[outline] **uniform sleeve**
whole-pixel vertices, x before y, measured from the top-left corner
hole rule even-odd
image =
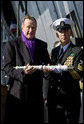
[[[74,69],[69,71],[71,75],[74,79],[76,79],[80,80],[83,76],[83,51],[81,49],[77,54],[75,58],[73,66],[74,66]]]
[[[20,81],[23,82],[23,78],[24,76],[23,71],[21,68],[20,70],[18,69],[16,70],[12,68],[15,66],[16,66],[16,56],[15,58],[16,55],[14,45],[11,44],[11,42],[7,42],[6,46],[5,47],[4,61],[4,70],[7,75],[12,78]]]

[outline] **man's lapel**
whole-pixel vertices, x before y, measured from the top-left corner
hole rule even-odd
[[[61,64],[62,64],[66,61],[67,57],[71,54],[72,50],[71,52],[71,47],[68,47],[64,54],[63,55],[62,59],[61,60]]]
[[[24,60],[25,65],[31,62],[31,58],[27,47],[26,48],[24,41],[23,43],[22,38],[19,45],[19,50]]]
[[[71,46],[72,44],[72,42],[63,54],[59,56],[57,63],[58,65],[58,63],[62,64],[66,61],[67,57],[71,54],[72,50]]]
[[[69,46],[64,53],[63,58],[62,56],[61,64],[63,64],[66,60],[69,55],[70,57],[70,55],[72,52],[72,44],[71,42]]]

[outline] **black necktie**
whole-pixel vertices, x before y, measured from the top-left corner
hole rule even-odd
[[[61,55],[63,54],[63,48],[61,48],[60,56]]]
[[[63,48],[61,48],[61,50],[57,63],[61,63],[61,62],[63,55],[64,51],[63,53]]]

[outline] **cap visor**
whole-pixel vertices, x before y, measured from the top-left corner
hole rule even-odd
[[[57,28],[56,30],[59,31],[66,30],[67,28],[67,30],[72,28],[71,27],[64,26],[64,27]]]

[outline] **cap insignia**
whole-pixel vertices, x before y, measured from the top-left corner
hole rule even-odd
[[[63,26],[66,24],[64,23],[66,22],[62,21],[60,22],[60,26],[64,27]]]

